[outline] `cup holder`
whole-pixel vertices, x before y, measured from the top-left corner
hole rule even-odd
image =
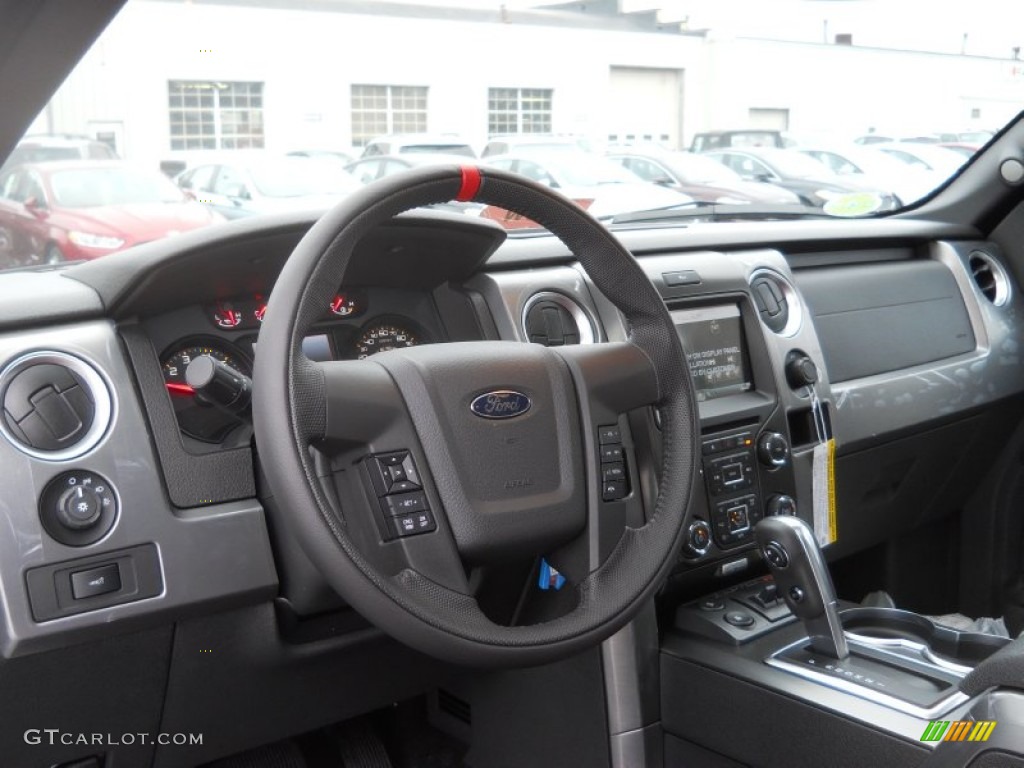
[[[859,637],[883,641],[888,640],[905,640],[925,646],[931,653],[960,665],[973,667],[1010,642],[1009,638],[981,633],[961,631],[940,625],[921,615],[900,609],[877,607],[859,607],[842,610],[840,617],[845,631]]]

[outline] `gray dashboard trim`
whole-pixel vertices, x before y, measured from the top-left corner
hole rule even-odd
[[[1019,291],[1013,291],[1009,301],[1000,307],[993,306],[981,294],[971,279],[965,260],[972,250],[982,248],[1005,263],[994,244],[975,241],[952,242],[940,241],[930,247],[930,256],[950,269],[963,296],[976,341],[976,350],[956,357],[901,370],[843,382],[832,386],[835,408],[833,423],[837,444],[844,447],[883,437],[887,434],[915,427],[940,417],[950,417],[1019,393],[1024,389],[1024,306]]]
[[[41,651],[150,626],[214,608],[267,600],[276,593],[277,581],[263,509],[254,498],[206,506],[185,516],[177,514],[167,498],[145,420],[114,324],[99,321],[30,332],[0,335],[0,365],[36,348],[56,350],[91,360],[110,383],[119,404],[105,439],[85,454],[68,461],[43,461],[31,457],[2,440],[0,445],[0,529],[0,652],[5,658]],[[158,547],[165,591],[154,597],[40,623],[32,620],[24,578],[26,569],[114,552],[149,542]],[[93,471],[108,479],[116,489],[121,507],[116,523],[102,541],[83,547],[69,547],[52,540],[42,528],[36,505],[41,490],[51,478],[71,468]]]

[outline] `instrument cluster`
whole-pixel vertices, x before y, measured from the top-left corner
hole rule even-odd
[[[186,381],[185,372],[191,362],[199,356],[208,355],[247,377],[251,377],[258,341],[258,333],[267,313],[267,298],[259,293],[225,299],[200,308],[206,322],[200,327],[189,327],[189,335],[177,338],[165,346],[160,356],[164,379],[182,433],[203,443],[221,444],[246,426],[244,417],[230,413],[210,402]],[[310,359],[318,361],[363,359],[388,350],[415,346],[437,340],[436,324],[430,320],[434,313],[428,295],[356,288],[341,290],[336,293],[304,341],[303,350]],[[409,314],[427,318],[425,323],[411,318]]]

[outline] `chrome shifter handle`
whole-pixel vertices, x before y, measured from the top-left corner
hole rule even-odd
[[[809,526],[799,518],[790,516],[772,516],[758,522],[753,532],[760,551],[774,577],[780,593],[793,613],[803,621],[814,650],[838,659],[845,659],[849,654],[846,640],[838,614],[838,603],[833,584],[820,549]]]

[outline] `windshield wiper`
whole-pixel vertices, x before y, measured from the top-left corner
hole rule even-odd
[[[730,221],[753,220],[763,221],[817,218],[828,219],[836,218],[815,207],[802,205],[785,204],[771,205],[749,204],[723,204],[701,201],[696,201],[675,206],[617,214],[605,220],[609,226],[638,223],[667,223],[675,221]]]

